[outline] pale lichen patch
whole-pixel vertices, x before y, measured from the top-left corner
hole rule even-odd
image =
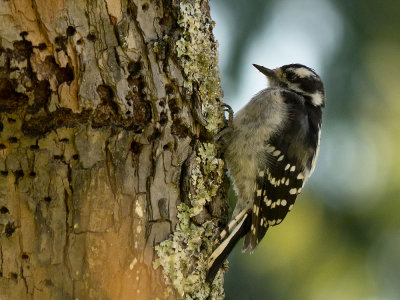
[[[198,155],[196,158],[196,165],[192,171],[191,178],[192,184],[195,190],[195,193],[189,195],[192,204],[191,213],[191,217],[198,215],[203,209],[205,204],[211,201],[216,194],[222,182],[222,177],[224,170],[224,164],[222,159],[216,158],[217,151],[214,144],[208,143],[203,143],[198,150]]]
[[[167,282],[171,284],[175,289],[179,299],[210,299],[224,299],[222,271],[220,272],[211,289],[209,285],[205,282],[205,278],[207,270],[208,258],[212,251],[214,244],[212,237],[215,235],[216,229],[214,224],[210,221],[206,222],[200,226],[195,225],[190,218],[191,208],[187,205],[183,203],[178,206],[178,216],[179,222],[175,231],[170,240],[164,241],[155,247],[159,258],[154,263],[155,268],[162,266],[164,275]]]
[[[193,3],[187,2],[181,2],[180,7],[180,14],[178,20],[178,24],[184,31],[181,37],[176,43],[176,49],[178,58],[180,58],[186,78],[184,84],[185,88],[187,88],[189,92],[193,92],[193,84],[196,83],[198,87],[197,93],[202,103],[202,114],[207,124],[206,129],[211,132],[216,133],[222,122],[222,112],[215,108],[219,106],[218,99],[221,95],[220,84],[220,79],[218,65],[218,59],[217,44],[213,37],[212,30],[214,25],[209,16],[202,11],[201,6],[205,1],[198,0]]]
[[[159,257],[154,264],[155,268],[161,265],[166,279],[175,289],[178,295],[179,299],[213,299],[224,299],[223,282],[223,272],[219,273],[211,288],[205,281],[205,277],[207,272],[208,260],[215,245],[217,228],[213,222],[209,221],[197,226],[191,219],[198,215],[205,207],[217,194],[219,188],[222,183],[222,178],[224,170],[224,164],[222,160],[216,157],[217,153],[216,146],[211,143],[202,143],[197,150],[197,155],[192,161],[191,175],[190,182],[192,191],[189,195],[190,206],[183,203],[178,206],[178,223],[175,231],[169,240],[164,241],[155,248]]]

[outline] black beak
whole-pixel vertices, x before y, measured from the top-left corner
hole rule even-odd
[[[270,79],[276,78],[276,75],[274,71],[270,69],[264,67],[256,64],[254,64],[252,65],[256,68],[262,73]]]

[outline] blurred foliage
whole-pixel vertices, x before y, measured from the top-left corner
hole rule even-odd
[[[384,299],[400,299],[400,202],[400,155],[400,87],[400,0],[377,1],[367,0],[324,0],[339,14],[341,23],[337,30],[343,30],[334,52],[323,55],[321,76],[324,80],[327,96],[327,106],[325,110],[321,151],[317,169],[303,193],[299,198],[293,211],[280,226],[271,228],[253,255],[241,254],[239,244],[230,257],[230,270],[226,277],[226,286],[227,299]],[[211,9],[218,9],[221,19],[216,19],[217,26],[227,26],[230,42],[224,55],[226,63],[221,70],[225,88],[240,89],[240,67],[253,44],[268,26],[271,16],[280,12],[275,9],[280,0],[220,0]],[[285,0],[286,4],[304,2],[295,0]],[[297,10],[296,14],[300,16],[307,11]],[[221,44],[224,39],[217,36]]]

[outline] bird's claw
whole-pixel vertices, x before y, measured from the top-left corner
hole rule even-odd
[[[225,126],[219,133],[214,136],[214,140],[217,141],[219,140],[223,137],[230,134],[229,133],[233,131],[233,113],[234,115],[232,108],[228,105],[226,104],[222,104],[221,106],[224,112],[228,112],[228,120],[225,121]]]
[[[222,104],[221,107],[222,107],[224,112],[228,112],[228,114],[227,127],[231,127],[232,126],[233,118],[233,113],[234,115],[232,108],[227,104]]]

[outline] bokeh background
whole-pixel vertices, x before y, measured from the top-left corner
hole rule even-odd
[[[400,102],[400,0],[377,1],[373,0],[212,0],[211,5],[212,15],[216,23],[214,32],[219,42],[220,62],[224,100],[237,111],[257,92],[266,86],[266,79],[250,64],[255,63],[271,68],[291,63],[301,63],[313,68],[324,80],[327,98],[324,117],[320,156],[315,172],[297,201],[295,207],[282,224],[269,230],[264,239],[253,255],[241,254],[241,245],[237,246],[229,258],[230,266],[225,285],[228,300],[266,299],[320,299],[325,300],[336,299],[400,299]]]

